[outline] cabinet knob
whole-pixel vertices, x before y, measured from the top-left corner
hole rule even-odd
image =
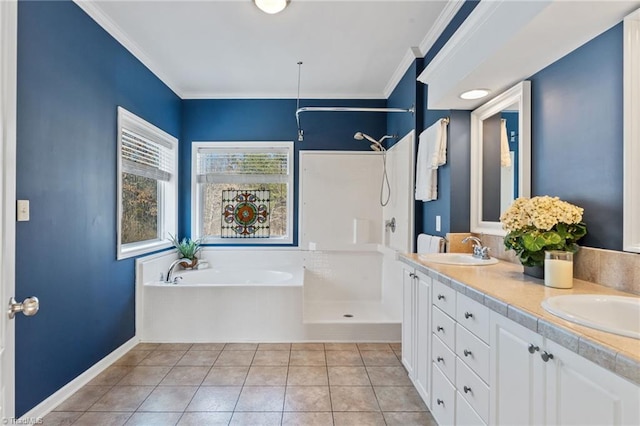
[[[464,386],[463,389],[465,394],[468,393],[472,392],[472,389],[469,387],[468,386]]]
[[[444,358],[442,357],[437,357],[437,362],[444,362]]]
[[[416,278],[417,275],[413,273],[409,273],[410,278]]]
[[[444,300],[445,298],[445,296],[441,294],[438,294],[437,299],[440,300]]]
[[[440,399],[437,399],[437,405],[443,405],[444,407],[444,401]]]
[[[542,352],[541,357],[544,362],[548,362],[549,360],[554,358],[553,354],[549,353],[545,351]]]
[[[467,357],[472,355],[472,352],[466,349],[463,352],[464,356]]]
[[[436,330],[439,332],[445,331],[443,330],[445,329],[441,326],[437,326]]]
[[[533,354],[537,351],[539,351],[539,347],[533,344],[530,344],[528,348],[528,350],[530,354]]]
[[[469,312],[465,312],[464,316],[466,320],[467,319],[472,318],[473,316],[473,314]]]

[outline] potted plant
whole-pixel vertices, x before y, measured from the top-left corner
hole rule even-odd
[[[186,237],[180,240],[175,236],[169,234],[171,238],[173,244],[177,250],[181,258],[188,259],[191,261],[189,262],[181,262],[180,265],[184,268],[193,268],[197,265],[198,261],[197,256],[201,248],[201,239],[194,240]]]
[[[587,233],[586,224],[582,222],[583,208],[571,204],[561,200],[557,197],[543,196],[529,198],[518,198],[512,204],[500,217],[503,228],[508,232],[504,239],[505,248],[514,250],[525,269],[523,273],[540,278],[543,277],[545,253],[548,250],[560,250],[575,253],[580,247],[575,243]]]

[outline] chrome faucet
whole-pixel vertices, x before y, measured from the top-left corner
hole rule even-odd
[[[470,236],[465,238],[460,242],[465,243],[472,241],[473,243],[473,257],[478,259],[487,260],[491,258],[488,253],[490,249],[489,247],[484,247],[479,237]]]
[[[166,277],[166,283],[172,283],[176,285],[177,281],[173,281],[171,280],[173,272],[176,266],[180,263],[186,261],[186,262],[190,262],[190,260],[185,258],[175,260],[170,266]]]

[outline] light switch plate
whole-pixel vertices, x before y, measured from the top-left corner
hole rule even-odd
[[[440,232],[441,230],[441,216],[437,215],[435,218],[436,220],[435,224],[435,228],[436,232]]]
[[[17,221],[29,221],[30,217],[29,200],[17,200]]]

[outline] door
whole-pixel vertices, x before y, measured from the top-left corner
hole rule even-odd
[[[14,367],[14,321],[11,321],[6,313],[9,299],[14,294],[15,284],[14,262],[15,258],[15,209],[16,119],[17,15],[17,4],[15,0],[0,1],[0,167],[0,317],[0,419],[9,419],[15,416]]]

